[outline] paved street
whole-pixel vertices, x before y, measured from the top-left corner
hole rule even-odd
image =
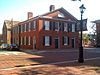
[[[79,54],[78,50],[60,50],[58,51],[48,51],[40,53],[38,54],[43,57],[41,58],[36,59],[32,58],[29,59],[40,62],[42,64],[53,63],[57,62],[70,61],[77,60],[78,58],[78,54],[79,56],[78,52]],[[100,49],[98,48],[87,48],[85,49],[84,50],[84,59],[85,59],[98,58],[96,59],[100,58]]]

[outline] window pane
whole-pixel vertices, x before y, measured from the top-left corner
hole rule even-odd
[[[34,21],[34,24],[33,29],[36,30],[36,21]]]
[[[72,24],[72,32],[75,32],[75,24]]]
[[[29,40],[31,40],[29,35],[28,40],[28,45],[30,45],[31,41]]]
[[[68,45],[68,37],[66,36],[64,36],[64,45]]]
[[[44,20],[45,30],[50,30],[49,23],[49,21],[45,21]]]
[[[55,22],[55,31],[59,31],[59,22]]]
[[[64,31],[68,32],[68,27],[67,23],[64,23]]]
[[[32,26],[30,26],[31,24],[29,21],[29,27],[28,27],[30,32],[31,29],[30,27]]]
[[[25,30],[24,30],[26,33],[26,23],[24,27],[25,27]]]
[[[24,38],[24,45],[26,45],[26,35]]]
[[[49,41],[50,37],[49,36],[45,36],[45,46],[50,46],[50,42],[49,44],[50,40]]]

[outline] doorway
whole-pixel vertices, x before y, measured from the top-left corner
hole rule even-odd
[[[55,48],[59,48],[59,38],[55,38]]]
[[[72,48],[75,48],[75,38],[72,38]]]

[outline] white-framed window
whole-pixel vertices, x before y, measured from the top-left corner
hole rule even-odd
[[[19,25],[18,27],[18,34],[19,32]]]
[[[36,30],[36,21],[33,21],[34,25],[33,24],[33,29]]]
[[[31,40],[29,35],[28,40],[28,45],[32,44],[31,43]]]
[[[24,45],[26,45],[26,35],[24,38]]]
[[[21,34],[23,31],[23,26],[21,24],[20,28],[21,26]]]
[[[45,46],[50,46],[50,37],[49,36],[45,36]]]
[[[21,46],[23,43],[23,38],[21,36]]]
[[[25,29],[24,31],[26,32],[26,24],[25,24],[24,28],[25,26],[24,30]]]
[[[30,21],[28,27],[29,25],[29,32],[31,29],[31,24]]]
[[[59,22],[55,22],[55,31],[59,31]]]
[[[50,28],[49,21],[44,21],[45,30],[50,30]]]
[[[75,24],[72,24],[72,32],[75,32]]]
[[[64,31],[68,32],[68,24],[66,23],[64,23]]]
[[[64,45],[68,45],[68,37],[66,36],[64,36]]]

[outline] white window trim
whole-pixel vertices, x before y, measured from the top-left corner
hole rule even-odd
[[[33,29],[37,30],[36,29],[36,21],[34,21],[34,25]]]
[[[30,43],[31,40],[29,35],[28,40],[28,45],[31,45],[31,41]]]
[[[24,45],[26,45],[26,35],[24,38]]]
[[[68,32],[68,24],[66,23],[64,23],[64,31]]]
[[[64,41],[64,45],[68,45],[68,38],[67,36],[64,36]],[[67,41],[65,42],[66,39]]]
[[[25,26],[23,27],[25,27],[24,31],[26,32],[26,23]]]
[[[22,29],[23,26],[21,24],[21,34],[22,32],[22,31],[23,27]]]
[[[59,22],[54,22],[56,23],[55,26],[57,23],[57,28],[59,29],[55,29],[55,31],[59,31],[60,26],[59,28]]]
[[[46,30],[50,30],[50,25],[49,21],[44,21],[45,29]]]
[[[45,36],[45,46],[50,46],[50,37],[49,36]]]
[[[75,32],[75,24],[72,24],[72,32]]]
[[[29,32],[31,29],[31,25],[30,27],[31,23],[29,21]]]

